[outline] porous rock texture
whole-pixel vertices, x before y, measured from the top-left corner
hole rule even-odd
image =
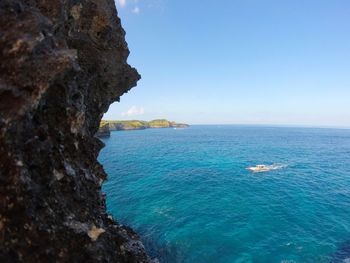
[[[99,126],[100,119],[111,103],[134,86],[140,77],[136,70],[130,67],[126,62],[129,52],[113,0],[0,0],[0,182],[0,262],[151,262],[136,234],[129,228],[119,225],[106,214],[105,198],[101,190],[101,185],[106,178],[103,168],[97,161],[98,154],[103,145],[94,135]]]

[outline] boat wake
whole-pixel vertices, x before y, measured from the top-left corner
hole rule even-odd
[[[288,166],[287,165],[279,164],[275,164],[269,165],[259,164],[261,165],[252,166],[245,168],[248,170],[254,173],[265,172],[267,172],[275,170],[279,170],[284,168]]]

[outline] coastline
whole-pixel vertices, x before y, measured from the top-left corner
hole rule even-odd
[[[115,131],[125,131],[140,130],[151,129],[174,128],[187,128],[191,126],[189,124],[179,123],[173,121],[169,121],[165,119],[159,119],[150,121],[134,120],[127,121],[107,120],[101,120],[99,128],[95,136],[99,138],[105,138],[110,136],[110,132]]]

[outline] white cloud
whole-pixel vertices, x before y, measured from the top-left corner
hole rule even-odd
[[[132,13],[137,14],[141,13],[139,12],[141,11],[139,6],[138,5],[139,1],[137,0],[115,0],[115,1],[117,5],[118,6],[122,8],[126,7],[126,5],[128,5],[135,6],[131,9],[130,9]]]
[[[133,106],[126,112],[121,113],[122,116],[126,116],[129,117],[133,116],[142,115],[146,112],[145,111],[143,107]]]
[[[140,9],[137,5],[136,7],[132,9],[132,12],[136,14],[139,14],[140,13]]]
[[[117,0],[117,3],[122,7],[124,7],[126,4],[126,0]]]

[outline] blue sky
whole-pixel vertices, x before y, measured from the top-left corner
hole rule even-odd
[[[210,0],[116,0],[116,5],[124,27],[130,51],[129,63],[137,68],[142,77],[137,86],[121,98],[121,103],[113,103],[103,119],[142,119],[147,120],[162,118],[193,124],[266,124],[283,125],[350,126],[350,0]]]

